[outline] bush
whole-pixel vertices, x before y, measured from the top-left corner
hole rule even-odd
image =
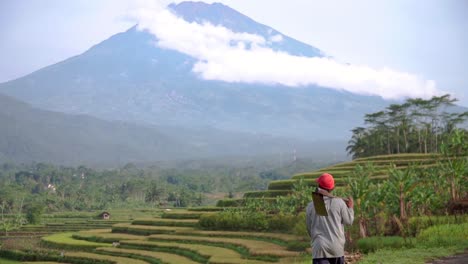
[[[243,205],[244,201],[244,199],[225,199],[221,200],[218,200],[216,206],[219,207],[238,207]]]
[[[417,238],[417,242],[424,246],[429,247],[449,247],[451,246],[463,248],[468,248],[468,223],[464,222],[466,223],[461,224],[457,224],[439,225],[430,227],[420,232]]]
[[[44,210],[44,206],[43,205],[38,203],[34,203],[26,208],[26,218],[29,224],[36,224],[40,223],[42,215]]]
[[[379,249],[389,248],[396,249],[407,247],[412,247],[412,243],[411,240],[405,239],[402,237],[395,236],[391,236],[385,237],[378,236],[374,237],[371,237],[359,239],[357,243],[358,248],[361,252],[366,253],[373,252]]]
[[[428,216],[414,217],[410,218],[408,222],[409,234],[415,237],[420,231],[436,225],[451,224],[459,224],[468,222],[468,216],[466,213],[465,215],[451,216]]]
[[[40,261],[54,261],[64,263],[64,262],[74,264],[111,264],[115,262],[105,260],[99,260],[64,256],[64,257],[57,255],[57,253],[46,251],[34,251],[26,252],[20,251],[4,250],[0,249],[0,255],[4,258],[20,261],[31,261],[35,262]]]
[[[298,217],[291,215],[287,214],[283,214],[279,213],[281,214],[276,214],[269,217],[268,220],[268,230],[271,231],[288,231],[292,230],[295,226],[297,221],[298,221]]]
[[[311,246],[309,241],[291,241],[287,243],[287,250],[293,251],[297,251],[302,252],[304,251]]]
[[[291,193],[291,190],[268,190],[266,191],[255,191],[245,192],[243,197],[246,198],[253,198],[272,197],[283,196],[287,195]]]
[[[253,212],[244,212],[226,211],[221,213],[213,214],[206,214],[201,216],[199,222],[199,226],[204,229],[213,230],[246,230],[261,231],[268,230],[269,226],[268,218],[265,214],[261,213]]]
[[[199,219],[202,214],[203,213],[188,213],[190,212],[184,213],[177,212],[171,213],[166,212],[162,214],[161,218],[172,219]]]
[[[200,211],[209,212],[222,211],[223,209],[223,208],[208,206],[206,207],[199,207],[187,208],[188,211]]]
[[[293,230],[292,230],[294,235],[305,237],[309,238],[307,230],[306,221],[306,213],[304,212],[300,212],[296,218],[297,219],[294,224]]]
[[[205,214],[200,217],[199,226],[204,229],[213,230],[231,230],[236,231],[240,230],[255,231],[289,231],[293,229],[297,220],[296,216],[284,214],[268,215],[262,212],[236,211],[227,211],[214,214]]]

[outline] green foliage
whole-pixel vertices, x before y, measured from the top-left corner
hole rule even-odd
[[[468,248],[468,223],[464,222],[466,223],[460,224],[454,224],[440,225],[432,226],[426,229],[421,231],[417,236],[417,242],[427,247],[453,247]]]
[[[371,237],[363,238],[359,239],[357,243],[358,248],[361,252],[366,253],[373,252],[379,249],[383,249],[387,248],[398,249],[405,247],[413,247],[413,243],[411,240],[405,239],[402,237],[395,236],[381,237],[382,236],[377,237],[373,236],[375,237]]]
[[[209,212],[213,212],[222,211],[223,209],[223,208],[211,206],[207,206],[205,207],[195,207],[187,208],[188,211],[193,211],[200,212],[198,211]]]
[[[216,206],[219,207],[237,207],[242,205],[244,201],[243,199],[220,199],[222,200],[218,200]]]
[[[203,213],[194,213],[188,212],[184,213],[176,212],[172,213],[168,212],[164,212],[161,216],[161,218],[174,219],[199,219],[200,217]]]
[[[5,250],[0,249],[0,256],[10,259],[21,261],[31,261],[35,262],[40,261],[54,261],[62,263],[79,264],[112,264],[115,262],[103,260],[98,260],[86,258],[74,257],[65,256],[63,257],[52,251],[31,251],[25,252],[21,251]]]
[[[293,234],[301,237],[305,237],[309,238],[306,224],[306,213],[304,212],[302,212],[297,215],[297,220],[294,225],[293,230],[292,229]]]
[[[464,130],[454,129],[448,136],[445,142],[442,143],[441,150],[442,154],[447,158],[447,162],[440,163],[441,168],[443,169],[445,178],[447,178],[450,185],[451,197],[452,201],[466,196],[468,191],[468,182],[467,178],[468,170],[468,132]]]
[[[244,230],[263,231],[268,229],[268,220],[265,214],[258,212],[253,212],[245,213],[241,211],[228,210],[223,212],[207,215],[202,215],[199,221],[199,226],[202,228],[212,230]]]
[[[288,232],[294,228],[295,227],[298,220],[298,217],[294,215],[281,213],[277,213],[279,214],[274,214],[268,217],[268,231],[275,231]]]
[[[369,127],[358,127],[352,130],[353,134],[348,143],[347,150],[354,158],[358,158],[384,154],[405,153],[436,153],[440,151],[440,141],[444,138],[456,128],[456,126],[464,122],[468,116],[468,112],[458,113],[453,113],[446,112],[446,108],[453,105],[456,99],[452,99],[448,94],[439,97],[435,96],[428,100],[418,98],[414,99],[409,99],[403,104],[393,104],[382,111],[365,115],[365,122]]]
[[[420,231],[428,228],[432,226],[440,225],[453,224],[460,224],[468,222],[468,214],[463,215],[443,216],[425,216],[411,217],[408,222],[408,231],[411,236],[416,236]]]
[[[458,251],[454,248],[447,248],[443,247],[437,248],[430,248],[417,247],[413,248],[396,250],[394,249],[384,249],[378,250],[374,252],[364,256],[359,262],[359,264],[405,264],[411,263],[412,264],[424,264],[431,260],[455,254]]]
[[[91,242],[82,240],[78,240],[73,238],[73,233],[69,232],[65,233],[59,233],[47,236],[42,238],[42,243],[48,247],[64,249],[74,249],[72,250],[82,249],[86,250],[93,249],[98,247],[102,247],[111,246],[110,244],[104,243]]]
[[[306,249],[310,247],[310,242],[308,241],[289,241],[287,245],[287,249],[291,251],[295,251],[304,252]]]
[[[29,224],[36,224],[40,223],[42,215],[44,211],[44,205],[41,203],[31,203],[33,204],[29,204],[26,208],[26,219]]]
[[[157,166],[146,167],[142,168],[130,163],[120,168],[110,169],[94,169],[83,166],[73,167],[58,166],[44,163],[35,163],[18,165],[9,163],[0,164],[0,204],[5,203],[4,213],[11,214],[18,211],[16,207],[20,200],[24,200],[23,209],[38,208],[36,204],[41,202],[45,213],[68,211],[109,210],[119,208],[172,207],[181,207],[207,205],[214,204],[213,197],[230,192],[231,196],[235,197],[241,192],[249,191],[253,189],[265,189],[270,179],[279,179],[306,167],[312,168],[318,166],[311,161],[307,166],[290,168],[286,167],[276,168],[273,161],[254,160],[247,164],[241,163],[227,162],[221,166],[218,162],[191,162],[186,164],[172,163],[162,163]],[[35,223],[40,217],[40,209],[29,215],[30,219]],[[222,207],[234,205],[226,203]]]

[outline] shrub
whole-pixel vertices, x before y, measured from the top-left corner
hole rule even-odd
[[[304,251],[311,246],[309,241],[289,241],[287,244],[287,249],[291,251],[300,251],[300,252]]]
[[[468,216],[466,213],[465,215],[453,216],[428,216],[414,217],[410,218],[408,222],[409,234],[415,236],[422,230],[426,229],[429,227],[437,225],[450,224],[459,224],[468,222]]]
[[[448,247],[452,246],[464,248],[468,248],[468,223],[464,222],[466,223],[460,224],[455,224],[439,225],[430,227],[420,232],[417,237],[417,241],[422,245],[428,247]]]
[[[222,211],[223,209],[223,208],[208,206],[206,207],[199,207],[187,208],[188,211],[203,211],[207,212]]]
[[[110,264],[115,263],[109,260],[86,259],[77,257],[61,256],[56,253],[49,251],[34,251],[26,252],[20,251],[4,250],[0,249],[0,256],[9,259],[21,261],[31,261],[35,262],[40,261],[54,261],[62,263],[81,264]]]
[[[297,221],[298,220],[296,216],[291,215],[287,214],[283,214],[279,213],[281,214],[276,214],[269,217],[268,220],[268,230],[271,231],[289,231],[293,229],[294,228]]]
[[[203,213],[189,213],[191,212],[183,213],[178,212],[170,213],[166,212],[162,214],[161,218],[172,219],[199,219],[202,214]]]
[[[29,224],[36,224],[40,223],[41,218],[44,210],[44,206],[43,205],[38,203],[34,203],[26,208],[26,220],[27,220]]]
[[[308,235],[306,224],[306,214],[305,212],[301,212],[296,218],[295,224],[292,231],[293,231],[294,236],[295,235],[309,238]]]
[[[235,207],[242,206],[244,201],[243,199],[225,199],[221,200],[218,200],[216,206],[219,207]]]
[[[412,247],[412,243],[411,240],[405,239],[402,237],[395,236],[391,236],[385,237],[378,236],[374,237],[371,237],[359,239],[357,243],[358,249],[364,253],[374,252],[379,249],[390,248],[395,248]]]
[[[287,195],[291,193],[291,190],[269,190],[267,191],[255,191],[245,192],[243,197],[246,198],[255,198],[270,197],[274,197]]]
[[[266,215],[262,213],[250,212],[242,212],[226,211],[220,213],[214,214],[210,214],[202,215],[199,221],[199,224],[201,228],[212,230],[253,230],[258,231],[267,230],[269,226],[268,220]]]

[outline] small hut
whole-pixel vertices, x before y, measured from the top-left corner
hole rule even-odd
[[[99,215],[99,219],[100,218],[104,220],[109,220],[110,218],[110,213],[105,211],[103,212]]]

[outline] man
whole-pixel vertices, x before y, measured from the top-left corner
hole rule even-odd
[[[354,218],[353,201],[351,197],[346,203],[342,198],[335,197],[323,196],[324,201],[328,216],[318,215],[315,211],[314,202],[309,203],[306,210],[306,223],[308,232],[311,240],[313,264],[344,264],[344,250],[345,240],[344,225],[352,225]],[[331,192],[335,186],[334,177],[330,174],[324,173],[316,180],[318,183],[318,188],[327,192]]]

